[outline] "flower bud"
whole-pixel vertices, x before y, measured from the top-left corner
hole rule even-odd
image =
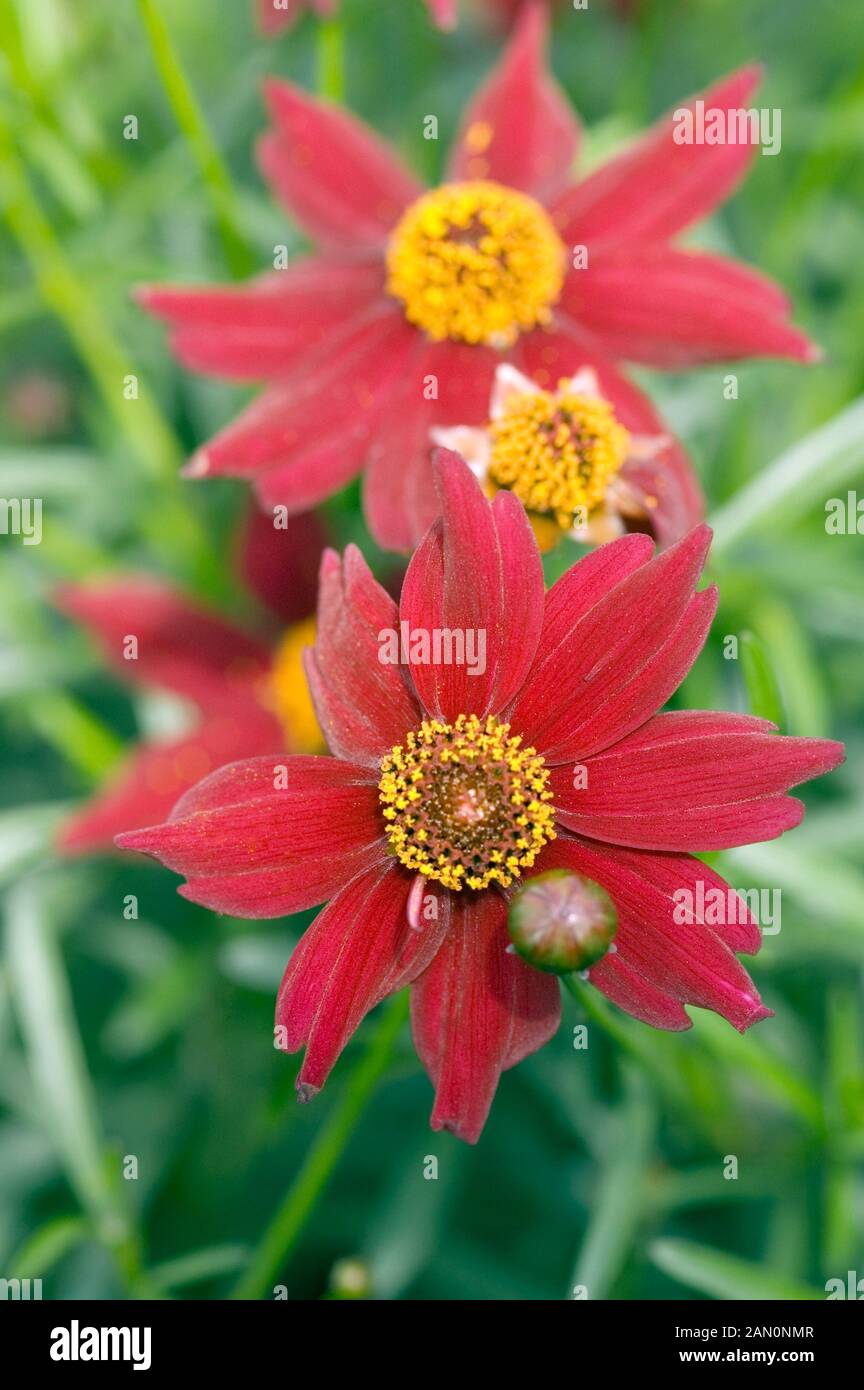
[[[528,880],[512,897],[508,913],[508,929],[516,952],[537,969],[550,973],[565,974],[586,969],[602,958],[610,948],[618,923],[615,905],[607,892],[598,884],[570,870],[553,869]]]

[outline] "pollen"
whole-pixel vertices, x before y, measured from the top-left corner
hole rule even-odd
[[[490,423],[491,447],[489,478],[498,486],[512,489],[530,512],[554,517],[560,527],[569,531],[583,510],[586,516],[603,501],[609,485],[628,455],[629,433],[618,421],[610,403],[600,397],[587,397],[567,392],[567,381],[562,381],[556,394],[544,391],[516,393],[509,398],[500,417]]]
[[[315,642],[315,618],[309,618],[290,627],[277,646],[272,665],[261,693],[262,702],[278,719],[285,733],[287,747],[294,752],[317,752],[323,748],[324,742],[311,699],[303,667],[303,649]]]
[[[487,888],[492,883],[507,887],[532,865],[541,848],[555,836],[548,768],[534,747],[522,747],[522,737],[511,735],[509,725],[494,718],[460,714],[452,724],[435,719],[424,721],[417,730],[408,733],[404,744],[396,745],[382,761],[379,794],[391,850],[405,867],[452,890]]]
[[[407,318],[435,341],[450,339],[502,348],[512,345],[519,333],[548,323],[564,279],[565,250],[547,214],[533,198],[495,183],[483,180],[444,185],[420,198],[406,210],[391,237],[387,253],[388,292],[403,303]]]

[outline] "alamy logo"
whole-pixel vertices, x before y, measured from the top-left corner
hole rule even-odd
[[[378,634],[379,651],[378,659],[381,664],[428,665],[450,665],[465,666],[469,676],[480,676],[486,671],[486,629],[439,629],[411,628],[407,620],[401,620],[399,630],[388,628],[380,630]]]
[[[151,1365],[151,1328],[145,1328],[80,1326],[78,1319],[73,1319],[69,1327],[58,1326],[51,1330],[50,1358],[56,1361],[121,1361],[133,1363],[133,1370],[148,1370]]]
[[[42,535],[42,498],[0,498],[0,535],[12,535],[21,536],[24,545],[37,545],[41,543]]]
[[[29,1301],[42,1299],[42,1279],[12,1279],[0,1278],[0,1301]]]
[[[745,924],[752,917],[760,927],[764,935],[775,935],[781,930],[781,889],[738,889],[707,884],[702,880],[697,880],[693,889],[681,887],[673,892],[673,920],[677,925],[702,924],[708,926]]]
[[[673,114],[673,141],[679,145],[761,145],[761,154],[772,156],[780,153],[782,117],[779,108],[765,108],[753,109],[708,107],[699,99],[690,107],[676,109]]]

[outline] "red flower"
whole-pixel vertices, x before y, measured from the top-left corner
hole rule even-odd
[[[499,492],[490,506],[463,460],[442,450],[436,467],[442,512],[409,564],[398,607],[372,577],[356,549],[324,556],[317,639],[306,666],[318,715],[334,757],[254,758],[219,770],[185,795],[166,823],[118,837],[121,846],[151,853],[188,878],[180,893],[214,910],[250,917],[280,916],[332,899],[306,933],[288,965],[277,1004],[278,1043],[289,1051],[307,1045],[298,1084],[303,1100],[315,1094],[365,1013],[390,992],[412,983],[414,1042],[437,1091],[431,1123],[475,1142],[481,1131],[501,1072],[544,1043],[558,1026],[558,982],[507,951],[507,893],[520,877],[563,865],[604,886],[618,908],[617,950],[590,969],[590,980],[621,1008],[659,1028],[686,1029],[685,1002],[718,1011],[740,1031],[769,1014],[733,952],[756,952],[761,938],[753,920],[709,928],[698,914],[679,926],[672,894],[679,889],[726,885],[691,854],[775,837],[801,820],[802,804],[784,794],[788,787],[835,767],[843,753],[836,742],[776,736],[767,722],[744,715],[708,712],[654,714],[681,682],[703,645],[717,602],[714,588],[694,593],[710,537],[704,525],[655,558],[646,535],[626,535],[583,558],[544,596],[539,554],[525,512],[512,493]],[[434,648],[434,634],[485,634],[484,662],[453,664]],[[431,641],[426,664],[391,664],[381,656],[399,625],[415,656]]]
[[[429,195],[376,136],[346,114],[283,82],[270,81],[266,93],[275,125],[260,146],[260,165],[279,198],[320,248],[317,255],[239,288],[146,288],[141,302],[171,324],[173,349],[185,366],[228,378],[269,383],[257,401],[195,456],[187,471],[193,476],[229,474],[253,481],[263,502],[303,509],[316,504],[365,468],[365,508],[371,529],[381,544],[401,550],[416,542],[436,514],[429,459],[430,431],[437,426],[485,425],[494,371],[504,356],[541,387],[552,388],[584,367],[594,367],[601,392],[633,435],[668,434],[647,398],[618,371],[618,358],[673,368],[723,358],[774,355],[810,360],[812,345],[788,322],[786,299],[767,279],[725,258],[672,246],[672,237],[724,201],[754,153],[750,145],[678,145],[669,117],[632,147],[575,185],[571,173],[579,141],[579,125],[544,67],[545,18],[536,5],[526,11],[500,64],[465,114],[444,186]],[[703,516],[699,487],[680,446],[671,439],[650,472],[654,533],[664,542],[681,535]],[[749,98],[759,71],[749,66],[702,95],[709,108],[737,108]],[[587,247],[588,267],[571,268],[575,247]]]
[[[171,741],[142,741],[100,791],[62,825],[58,843],[65,852],[90,852],[113,848],[114,838],[122,830],[166,817],[182,792],[225,763],[281,749],[317,751],[323,744],[302,671],[302,648],[313,640],[316,573],[325,538],[314,515],[291,517],[284,528],[276,529],[271,519],[255,511],[247,523],[238,566],[241,576],[284,631],[277,645],[260,631],[247,631],[203,609],[165,583],[148,577],[129,576],[60,587],[55,600],[59,608],[94,633],[109,664],[131,683],[168,690],[190,702],[195,712],[194,728]]]
[[[336,12],[338,0],[257,0],[260,29],[264,34],[273,35],[292,26],[297,20],[304,9],[312,12],[322,18],[328,17]],[[426,0],[427,5],[438,27],[446,29],[455,26],[457,0]]]

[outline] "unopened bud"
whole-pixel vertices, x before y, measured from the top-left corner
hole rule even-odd
[[[529,880],[513,895],[508,912],[508,928],[516,952],[537,969],[550,973],[565,974],[586,969],[602,958],[609,950],[618,925],[617,913],[611,897],[600,885],[574,872],[563,869],[552,869]]]

